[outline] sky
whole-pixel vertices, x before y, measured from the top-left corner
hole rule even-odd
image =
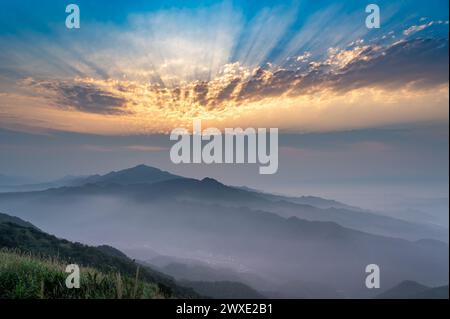
[[[89,174],[127,167],[141,163],[162,167],[187,176],[212,176],[231,184],[295,194],[310,193],[358,202],[360,197],[374,196],[376,202],[384,199],[383,195],[448,196],[448,1],[261,1],[72,1],[80,6],[81,24],[80,29],[66,29],[65,1],[3,1],[0,18],[0,174],[24,175],[39,179],[52,179],[68,174]],[[168,133],[176,127],[191,128],[193,119],[202,119],[204,127],[277,127],[280,131],[280,162],[278,174],[270,177],[258,176],[256,167],[245,165],[177,166],[170,163]],[[374,2],[380,7],[381,25],[379,29],[368,29],[365,24],[367,4]]]

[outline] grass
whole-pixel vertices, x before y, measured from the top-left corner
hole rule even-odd
[[[137,268],[135,277],[123,276],[117,272],[106,273],[90,267],[80,267],[80,288],[68,289],[64,283],[69,274],[64,271],[68,263],[55,258],[38,256],[12,249],[0,249],[0,298],[7,299],[97,299],[133,298],[148,299],[168,297],[164,291],[165,286],[160,288],[158,284],[139,280],[139,268]]]
[[[22,258],[29,257],[40,262],[44,265],[49,262],[59,263],[55,258],[63,262],[64,267],[52,266],[65,276],[69,275],[64,272],[66,264],[76,264],[83,267],[82,281],[85,276],[87,285],[92,282],[88,280],[93,276],[97,276],[92,284],[100,285],[99,280],[106,277],[106,281],[111,287],[115,280],[116,297],[129,298],[148,298],[152,291],[151,287],[155,286],[159,289],[155,297],[174,298],[199,298],[198,294],[191,289],[178,285],[172,278],[149,267],[143,266],[131,259],[113,247],[105,246],[94,247],[58,238],[33,227],[26,225],[22,226],[8,221],[2,223],[2,214],[0,214],[0,248],[7,249],[2,252],[16,253]],[[0,259],[0,264],[6,265],[9,259],[13,260],[15,258],[3,256],[3,260]],[[5,286],[4,290],[11,294],[11,288]],[[44,292],[48,290],[48,286],[44,283]],[[70,292],[70,296],[74,295],[78,298],[76,292]],[[91,270],[84,276],[84,269]],[[120,282],[117,282],[118,273],[120,273]],[[30,263],[25,259],[20,260],[25,263]],[[133,289],[129,290],[129,285],[133,285]],[[108,292],[107,297],[114,297]],[[55,294],[57,299],[62,295]],[[23,252],[31,252],[31,256]],[[4,293],[0,290],[0,298]],[[80,296],[85,299],[86,294]],[[90,290],[88,296],[93,294]],[[0,280],[0,289],[2,285]]]

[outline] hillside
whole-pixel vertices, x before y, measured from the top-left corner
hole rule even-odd
[[[162,289],[158,284],[141,280],[135,281],[133,277],[127,276],[122,276],[118,273],[106,273],[90,267],[80,267],[80,288],[70,289],[66,288],[65,281],[68,274],[65,271],[66,263],[54,258],[33,257],[28,253],[21,253],[16,250],[8,250],[3,247],[0,251],[0,299],[89,299],[140,298],[144,299],[157,298],[170,298],[171,294],[165,294],[166,290]]]
[[[426,291],[419,292],[413,296],[413,298],[418,299],[449,299],[449,287],[450,286],[446,285],[444,286],[436,287],[425,290]]]
[[[35,228],[33,229],[40,230],[32,224],[17,217],[8,215],[6,214],[0,213],[0,223],[11,223],[24,227]]]
[[[113,287],[116,283],[118,273],[125,275],[122,279],[122,285],[130,284],[138,266],[119,250],[107,245],[92,247],[76,243],[72,243],[63,239],[58,239],[39,230],[30,223],[24,221],[16,217],[0,214],[0,248],[5,259],[2,263],[5,271],[14,272],[17,267],[19,274],[25,274],[20,269],[30,267],[30,273],[38,277],[31,280],[34,282],[45,279],[48,274],[53,274],[50,278],[58,278],[58,285],[62,284],[65,277],[63,261],[84,265],[86,285],[92,290],[97,291],[96,297],[114,298],[115,291]],[[176,284],[166,275],[140,263],[139,275],[144,281],[138,291],[137,297],[159,296],[161,288],[168,297],[193,297],[198,296],[189,288],[193,288],[197,292],[201,291],[200,295],[215,298],[264,298],[257,291],[242,283],[229,281],[218,281],[206,283],[201,281],[191,281],[183,280],[181,284]],[[46,294],[45,297],[70,298],[74,297],[88,298],[87,292],[81,291],[68,293],[59,289],[57,294]],[[109,282],[108,289],[99,293],[97,285],[104,285],[106,284],[90,280],[93,273]],[[39,287],[35,287],[26,293],[31,297],[37,298],[36,294],[40,293]],[[3,288],[10,293],[14,290],[11,286]],[[32,252],[36,257],[30,257],[27,252]],[[4,279],[0,278],[0,287]],[[27,297],[22,294],[15,297]],[[47,285],[51,286],[57,283],[49,283]],[[11,298],[11,294],[3,297]],[[131,291],[128,287],[125,291]],[[129,293],[127,297],[132,297]]]
[[[45,233],[34,228],[26,227],[10,222],[0,222],[0,248],[12,249],[21,252],[30,252],[34,255],[46,258],[55,257],[60,260],[86,267],[94,268],[98,271],[109,274],[119,273],[131,278],[135,276],[138,265],[133,261],[124,255],[120,255],[115,248],[102,246],[99,248],[71,242]],[[164,289],[168,296],[181,297],[194,297],[198,296],[195,292],[189,289],[178,286],[171,278],[148,267],[139,266],[139,277],[142,281],[153,284]]]

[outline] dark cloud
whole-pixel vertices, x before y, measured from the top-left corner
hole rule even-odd
[[[92,84],[65,82],[34,82],[33,86],[44,89],[57,95],[52,95],[58,107],[67,108],[74,108],[84,112],[104,114],[119,114],[126,113],[123,107],[127,101],[123,98],[119,97]]]
[[[393,88],[399,87],[406,84],[413,84],[418,88],[426,88],[441,84],[448,82],[449,63],[448,56],[448,39],[417,39],[409,41],[404,41],[394,44],[380,54],[369,49],[365,55],[371,58],[367,61],[363,60],[357,60],[345,66],[339,74],[330,76],[328,80],[334,88],[341,90],[347,90],[367,86],[381,86]]]
[[[332,65],[332,61],[325,60],[313,63],[307,71],[301,70],[281,70],[270,72],[260,69],[243,85],[241,90],[238,94],[238,99],[258,99],[275,96],[288,92],[292,95],[301,95],[324,89],[330,89],[340,92],[344,92],[363,87],[379,87],[389,89],[393,89],[412,84],[417,89],[424,89],[448,82],[449,63],[448,58],[448,39],[415,39],[406,41],[401,41],[385,47],[374,45],[369,45],[354,53],[355,57],[348,62],[338,66]],[[352,53],[349,48],[348,53]],[[343,49],[342,53],[346,53]]]
[[[197,83],[194,88],[195,96],[195,101],[201,104],[202,105],[206,105],[207,103],[207,95],[209,90],[208,85],[208,83],[204,81]]]
[[[235,78],[224,87],[219,93],[216,98],[217,103],[218,102],[221,102],[230,98],[231,94],[233,93],[237,86],[240,82],[241,81],[240,78]]]

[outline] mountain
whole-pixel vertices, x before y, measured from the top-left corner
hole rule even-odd
[[[30,179],[24,177],[18,176],[12,176],[0,174],[0,186],[13,186],[31,182],[30,181]]]
[[[266,295],[271,298],[288,298],[311,299],[340,299],[345,298],[343,294],[339,293],[337,288],[323,283],[300,280],[295,280],[295,279],[288,282],[281,283],[276,286],[275,292],[262,292]]]
[[[273,201],[286,201],[298,204],[311,206],[324,209],[331,208],[341,208],[359,211],[363,211],[363,209],[342,203],[338,201],[326,199],[320,197],[314,196],[303,196],[297,197],[273,194],[253,189],[245,186],[236,187],[236,188],[253,193],[258,193],[263,197],[269,199]]]
[[[448,229],[437,225],[425,224],[417,223],[375,213],[355,207],[350,206],[337,202],[309,196],[299,197],[296,198],[262,193],[253,193],[259,196],[259,200],[252,199],[250,203],[245,203],[246,206],[267,211],[272,212],[284,217],[297,217],[303,219],[314,221],[333,221],[343,226],[363,231],[386,236],[403,238],[411,240],[416,240],[424,238],[432,238],[443,241],[448,242]],[[240,201],[237,205],[243,205]]]
[[[426,286],[413,281],[404,281],[384,292],[377,296],[378,299],[405,299],[409,298],[414,295],[425,291],[430,288]]]
[[[436,287],[420,292],[419,292],[413,296],[414,298],[419,299],[449,299],[449,287],[450,286],[446,285],[444,286]]]
[[[232,269],[210,265],[193,260],[180,260],[182,259],[166,256],[158,256],[147,262],[161,271],[172,276],[180,282],[202,294],[218,298],[225,298],[236,297],[245,299],[266,297],[275,298],[296,298],[309,299],[313,298],[328,299],[344,298],[336,290],[329,286],[315,282],[311,282],[294,280],[288,282],[282,283],[267,282],[266,278],[255,275],[247,271],[237,271]],[[227,291],[227,295],[223,295],[223,291]],[[258,295],[254,295],[256,291]]]
[[[18,249],[23,252],[31,252],[34,254],[42,256],[56,256],[62,259],[85,266],[94,267],[105,272],[117,271],[130,276],[134,275],[133,270],[138,266],[128,258],[129,257],[116,248],[106,245],[91,247],[62,240],[38,230],[35,226],[18,218],[4,214],[0,214],[0,248]],[[188,289],[193,289],[201,295],[213,298],[243,298],[247,299],[264,298],[262,295],[252,288],[239,282],[227,281],[204,282],[198,281],[181,280],[176,285],[168,276],[145,265],[140,271],[140,276],[149,282],[155,282],[160,285],[167,287],[179,297],[195,297],[197,296],[193,291]]]
[[[179,280],[200,281],[243,281],[243,277],[239,276],[239,273],[229,268],[221,267],[216,267],[197,261],[179,261],[175,258],[171,258],[164,261],[157,257],[151,260],[145,262],[152,265],[163,272]]]
[[[154,183],[174,179],[180,178],[180,177],[159,169],[141,164],[137,166],[119,171],[115,171],[102,175],[93,175],[86,177],[81,177],[70,181],[66,186],[78,186],[92,183],[93,184],[110,184],[108,183],[124,185],[144,183]]]
[[[127,259],[128,257],[128,256],[119,250],[111,246],[107,245],[101,245],[96,247],[98,250],[110,256],[119,257],[117,258]]]
[[[0,185],[0,193],[19,192],[26,192],[46,190],[47,189],[61,187],[68,185],[69,183],[67,179],[63,178],[63,179],[50,182],[37,183],[27,184],[29,183],[14,185]]]
[[[265,297],[257,291],[246,285],[238,282],[220,281],[213,282],[201,281],[181,281],[180,283],[187,287],[192,288],[200,294],[204,296],[209,296],[213,298],[220,299],[265,299]]]
[[[138,165],[138,166],[102,175],[93,175],[86,177],[76,177],[70,176],[52,183],[36,185],[27,185],[18,191],[27,193],[27,190],[41,190],[51,188],[58,188],[57,192],[64,191],[66,186],[71,188],[67,191],[74,192],[87,191],[91,192],[114,191],[114,185],[127,186],[136,186],[127,188],[132,192],[146,192],[142,197],[154,198],[158,196],[168,196],[191,201],[197,201],[234,207],[246,207],[256,210],[261,210],[274,213],[286,218],[293,217],[313,221],[328,221],[335,222],[345,227],[380,235],[415,240],[427,238],[448,242],[448,228],[430,224],[422,224],[382,215],[351,206],[335,201],[312,196],[292,197],[265,193],[244,187],[239,188],[227,186],[211,178],[206,178],[200,181],[175,175],[146,165]],[[119,193],[128,191],[123,188],[117,187]],[[12,194],[5,194],[5,197],[15,196]],[[0,206],[3,198],[0,193]],[[73,189],[77,186],[81,189]]]
[[[18,225],[23,227],[32,228],[39,231],[39,229],[35,226],[32,224],[17,217],[8,215],[6,214],[0,213],[0,223],[10,223]]]
[[[384,208],[385,214],[406,220],[427,224],[432,224],[439,225],[448,228],[449,224],[449,197],[419,198],[412,197],[410,198],[399,198],[397,203],[389,205]]]
[[[88,184],[118,184],[123,185],[145,183],[153,183],[177,178],[181,178],[181,177],[156,168],[140,164],[137,166],[123,170],[110,172],[104,175],[74,176],[69,175],[56,180],[43,183],[31,184],[25,184],[1,185],[0,183],[0,192],[6,193],[9,192],[25,192],[40,191],[53,188],[66,187],[80,186]]]
[[[377,296],[378,299],[449,299],[449,289],[448,285],[439,287],[431,288],[414,281],[408,280],[409,281],[404,281],[382,293]]]
[[[265,298],[265,296],[252,287],[267,287],[268,283],[265,282],[264,278],[257,276],[247,272],[245,273],[239,272],[229,268],[213,266],[194,260],[181,259],[168,256],[159,256],[145,262],[155,268],[175,278],[180,284],[193,289],[202,295],[214,298],[221,298],[228,299],[232,298],[243,299],[256,299]]]
[[[376,262],[383,271],[384,285],[394,285],[407,277],[434,287],[448,282],[448,244],[438,241],[416,241],[424,235],[437,235],[428,228],[369,213],[337,208],[324,209],[266,197],[259,193],[227,186],[213,179],[207,178],[200,180],[176,177],[157,182],[122,184],[100,182],[36,192],[0,194],[0,209],[12,211],[20,217],[29,220],[42,229],[47,229],[59,236],[89,244],[108,243],[129,255],[129,251],[140,252],[132,258],[145,259],[145,251],[157,250],[166,255],[192,259],[236,270],[244,269],[248,272],[264,278],[266,282],[275,283],[298,281],[312,283],[317,287],[327,287],[344,297],[371,297],[375,292],[364,288],[365,266]],[[278,285],[272,286],[260,291],[282,292],[283,288]],[[302,293],[301,289],[286,287],[290,291]],[[411,241],[394,237],[408,237]]]
[[[308,205],[288,201],[289,198],[245,190],[227,186],[211,178],[200,180],[185,178],[144,166],[138,166],[133,168],[100,176],[93,176],[73,183],[83,185],[79,186],[63,187],[42,192],[14,193],[0,194],[0,208],[5,209],[9,206],[1,207],[2,202],[15,198],[38,198],[53,194],[60,196],[66,193],[82,195],[94,194],[120,197],[128,196],[140,202],[149,202],[159,199],[180,200],[218,205],[236,208],[242,207],[274,213],[286,218],[295,217],[306,220],[315,221],[334,222],[346,227],[383,236],[396,237],[412,240],[418,240],[424,238],[430,238],[448,242],[448,229],[436,226],[418,224],[365,211],[332,207],[323,209]],[[124,182],[118,182],[120,175],[124,178]],[[143,172],[143,177],[139,177],[139,172]]]
[[[259,276],[247,270],[236,270],[232,268],[214,264],[202,262],[198,260],[190,259],[185,259],[169,256],[158,255],[144,262],[147,264],[160,271],[173,277],[177,280],[196,282],[196,281],[207,282],[238,282],[246,285],[257,291],[263,291],[270,290],[275,283],[268,281],[267,278]]]
[[[22,252],[29,252],[35,255],[53,257],[72,263],[75,263],[87,267],[92,267],[106,273],[115,272],[134,277],[136,272],[137,264],[124,254],[112,247],[104,246],[94,247],[68,241],[48,234],[38,230],[33,226],[28,228],[28,223],[16,218],[10,216],[14,222],[4,219],[0,219],[0,248],[17,249]],[[139,274],[140,278],[147,282],[155,283],[167,289],[176,297],[194,297],[198,296],[194,291],[177,285],[170,277],[154,270],[149,267],[141,267]]]

